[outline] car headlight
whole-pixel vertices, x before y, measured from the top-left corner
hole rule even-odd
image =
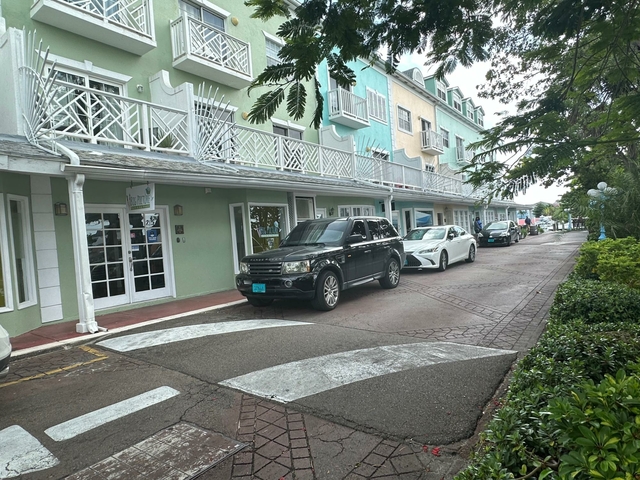
[[[437,247],[433,247],[420,250],[417,252],[415,253],[420,254],[426,254],[433,253],[438,251],[440,247],[438,245]]]
[[[284,262],[283,265],[282,270],[284,274],[295,273],[306,273],[310,271],[310,263],[308,259],[303,261],[289,262]]]
[[[240,273],[247,274],[245,273],[249,273],[249,267],[248,263],[242,262],[240,262]]]
[[[508,232],[504,232],[499,235],[501,237],[506,237],[510,235],[510,233]]]

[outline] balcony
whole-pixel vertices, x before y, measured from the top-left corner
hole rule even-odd
[[[342,150],[220,121],[213,116],[199,115],[192,109],[183,110],[133,99],[124,96],[56,80],[49,86],[35,78],[25,78],[25,85],[32,85],[37,90],[25,93],[22,113],[35,141],[49,143],[63,140],[122,147],[125,152],[137,149],[190,156],[203,163],[213,165],[223,163],[240,165],[267,170],[289,172],[318,177],[357,180],[415,192],[444,194],[467,198],[469,193],[460,179]],[[36,98],[46,99],[38,105],[37,112],[32,109]],[[23,70],[25,75],[39,75],[35,70]]]
[[[444,153],[443,139],[442,135],[434,131],[429,130],[421,131],[421,151],[430,155],[439,155]]]
[[[36,0],[31,8],[31,18],[38,21],[97,41],[137,55],[143,55],[156,47],[153,25],[153,15],[149,0]]]
[[[253,80],[252,75],[250,45],[246,43],[193,18],[184,15],[171,23],[171,33],[173,53],[173,67],[236,89],[241,89],[248,86]]]
[[[369,126],[368,113],[366,99],[358,96],[342,88],[337,88],[339,89],[328,91],[329,120],[336,123],[355,129],[363,128]]]
[[[462,147],[456,147],[456,163],[460,166],[464,166],[470,164],[472,159],[476,155],[474,151],[466,149]]]

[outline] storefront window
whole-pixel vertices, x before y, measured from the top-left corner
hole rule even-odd
[[[418,227],[433,226],[433,211],[429,210],[425,210],[415,209],[415,216],[416,226]]]
[[[33,261],[31,253],[31,234],[30,225],[28,217],[28,206],[27,199],[24,197],[11,196],[9,199],[9,226],[11,234],[11,248],[14,258],[15,277],[16,284],[18,307],[26,306],[35,303],[35,286],[33,265]]]
[[[286,208],[281,206],[250,206],[250,213],[252,247],[253,253],[257,253],[278,248],[282,240],[286,235]]]

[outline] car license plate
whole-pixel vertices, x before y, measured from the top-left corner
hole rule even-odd
[[[492,238],[489,238],[488,241],[490,243],[494,242],[496,240]]]
[[[255,293],[266,293],[266,284],[262,283],[253,283],[252,286],[252,292]]]

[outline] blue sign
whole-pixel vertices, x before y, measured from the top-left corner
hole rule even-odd
[[[152,229],[153,230],[147,230],[147,242],[150,243],[154,243],[158,241],[158,234],[156,230]]]

